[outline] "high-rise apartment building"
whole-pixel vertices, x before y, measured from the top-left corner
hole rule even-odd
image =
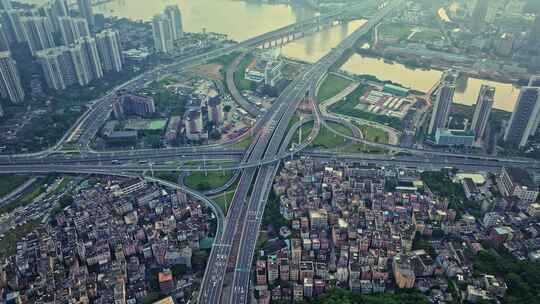
[[[10,43],[20,43],[26,41],[23,28],[22,28],[20,12],[19,10],[8,10],[6,11],[0,11],[1,19],[1,23],[3,27],[6,37]]]
[[[90,28],[94,28],[95,26],[95,18],[93,12],[92,4],[92,0],[77,0],[79,10],[82,17],[87,20],[88,24]]]
[[[11,0],[0,0],[0,10],[11,10],[12,8]]]
[[[76,84],[83,86],[88,84],[91,81],[103,77],[103,72],[96,45],[94,38],[89,37],[85,37],[80,39],[77,43],[70,46],[62,46],[37,52],[36,56],[40,63],[48,86],[53,89],[58,90],[63,90],[71,85]]]
[[[471,126],[471,131],[473,131],[475,135],[476,139],[481,139],[484,135],[489,119],[494,102],[495,88],[487,85],[482,85],[478,96]]]
[[[170,21],[171,22],[171,26],[172,36],[174,40],[177,40],[181,38],[183,34],[182,16],[179,7],[176,5],[170,5],[165,8],[165,9],[164,13]]]
[[[66,45],[69,45],[74,43],[83,37],[90,36],[90,31],[86,19],[81,18],[65,17],[59,17],[59,25],[63,43]]]
[[[61,46],[60,47],[44,50],[37,52],[36,56],[41,66],[48,87],[55,90],[64,90],[69,86],[79,82],[75,69],[69,47]]]
[[[113,71],[118,72],[122,71],[124,59],[123,58],[121,45],[118,31],[108,29],[101,32],[96,35],[96,39],[99,53],[104,71],[106,72]]]
[[[164,53],[168,54],[172,52],[174,47],[173,41],[173,37],[172,22],[165,14],[153,16],[152,25],[154,44],[155,51],[159,53]]]
[[[37,51],[45,49],[55,47],[55,42],[53,36],[53,30],[48,20],[44,17],[22,17],[21,22],[24,33],[25,39],[27,42],[31,52],[33,56]]]
[[[524,147],[527,143],[530,136],[535,134],[538,128],[540,121],[540,78],[537,76],[532,76],[528,86],[521,88],[520,93],[509,123],[504,135],[504,141],[508,144],[520,147]]]
[[[9,51],[10,47],[9,47],[10,45],[9,40],[8,40],[3,27],[0,23],[0,50],[1,52],[5,51]]]
[[[98,79],[102,78],[104,74],[101,61],[97,47],[97,44],[95,38],[86,36],[78,40],[77,45],[81,45],[83,49],[83,56],[85,63],[87,69],[91,79]]]
[[[432,115],[430,120],[428,132],[430,134],[435,134],[436,130],[440,128],[445,128],[447,124],[452,103],[455,91],[456,81],[458,76],[458,72],[454,70],[449,70],[444,72],[442,76],[440,85],[438,89],[433,107]]]
[[[11,102],[15,103],[19,103],[23,101],[25,97],[25,95],[19,75],[18,70],[17,72],[15,61],[11,57],[10,53],[6,51],[0,53],[0,95],[4,98],[9,98]]]

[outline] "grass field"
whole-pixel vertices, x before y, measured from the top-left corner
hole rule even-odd
[[[384,24],[379,28],[379,32],[381,36],[387,37],[400,40],[402,39],[406,39],[412,32],[411,27],[410,29],[407,25],[396,23],[387,23],[389,24]]]
[[[135,120],[128,120],[125,125],[125,129],[130,130],[148,130],[152,131],[161,130],[165,128],[167,123],[167,119],[153,119],[149,120],[145,119],[139,119]]]
[[[387,132],[382,129],[374,127],[367,125],[362,125],[359,127],[365,139],[372,142],[381,143],[387,144],[389,141],[389,136]]]
[[[371,147],[364,144],[358,143],[357,143],[349,146],[348,146],[341,151],[339,152],[347,152],[351,153],[358,152],[364,153],[381,154],[387,152],[384,149],[375,147]]]
[[[420,31],[415,33],[411,38],[411,41],[423,42],[436,40],[443,39],[444,37],[441,31],[432,29],[427,29],[425,28]]]
[[[29,178],[27,177],[29,176],[13,175],[3,175],[1,176],[0,177],[0,197],[2,197],[10,193],[18,187],[25,183]]]
[[[228,209],[231,203],[235,193],[235,189],[216,196],[212,197],[213,201],[218,204],[223,211],[226,216]]]
[[[322,127],[317,137],[310,146],[312,148],[317,148],[330,149],[342,146],[346,143],[346,139],[336,134],[335,134],[325,127]],[[352,135],[352,131],[348,128],[343,126],[336,123],[330,122],[327,124],[334,130],[340,133],[350,136]]]
[[[302,135],[302,142],[305,142],[309,136],[313,128],[313,122],[308,122],[301,127]],[[289,148],[292,147],[292,144],[298,144],[299,140],[299,132],[298,129],[295,133],[289,146]]]
[[[185,184],[189,187],[201,191],[209,190],[213,189],[218,188],[224,185],[233,177],[234,173],[231,171],[209,171],[207,172],[193,172],[185,178]]]
[[[231,148],[236,149],[245,149],[249,147],[252,141],[252,138],[253,137],[249,136],[244,139],[232,145],[231,144]]]
[[[329,74],[320,87],[317,96],[317,101],[321,102],[330,98],[336,95],[342,91],[350,85],[351,81],[342,77],[337,76],[332,74]]]

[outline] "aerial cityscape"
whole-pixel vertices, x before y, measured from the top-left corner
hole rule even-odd
[[[0,0],[0,304],[88,304],[92,303],[139,304],[349,303],[368,304],[540,303],[540,0]]]

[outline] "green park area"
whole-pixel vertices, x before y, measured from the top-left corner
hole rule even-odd
[[[4,175],[0,176],[0,197],[2,197],[10,193],[20,186],[22,185],[29,179],[28,176],[16,175]]]
[[[317,100],[320,102],[324,101],[336,95],[342,91],[353,82],[348,79],[333,74],[329,74],[321,85],[318,91],[317,96]]]
[[[364,95],[369,87],[366,86],[360,86],[343,100],[336,103],[329,107],[329,111],[339,114],[343,115],[376,122],[386,125],[390,126],[397,129],[401,129],[401,122],[398,118],[389,116],[381,115],[376,114],[360,110],[356,107],[359,103],[360,97]]]
[[[444,39],[444,37],[443,33],[439,30],[427,28],[422,28],[417,31],[411,36],[410,40],[414,42],[423,42],[421,43],[431,42],[442,39]]]
[[[250,65],[253,60],[253,56],[249,54],[242,59],[234,73],[234,82],[237,87],[239,91],[247,90],[251,90],[253,87],[253,83],[245,78],[245,72],[246,68]]]
[[[220,206],[224,213],[226,215],[235,193],[235,190],[231,190],[223,193],[216,196],[212,197],[212,199],[216,204]]]
[[[193,172],[185,178],[185,182],[186,186],[199,191],[204,191],[218,188],[224,185],[233,177],[234,173],[233,171],[210,171],[206,172]]]
[[[343,137],[333,132],[328,128],[323,126],[320,131],[318,135],[315,139],[310,146],[311,148],[324,149],[330,149],[342,146],[346,143],[346,139]],[[348,127],[333,122],[329,122],[328,125],[331,129],[337,132],[348,136],[352,136],[352,132]]]
[[[247,136],[247,137],[238,142],[235,143],[230,146],[233,149],[244,149],[248,148],[251,144],[253,139],[252,138],[251,136]]]
[[[379,35],[380,35],[386,38],[400,40],[406,39],[412,32],[412,29],[408,26],[404,24],[398,23],[384,23],[386,24],[382,24],[379,28]]]
[[[361,125],[359,127],[365,139],[372,142],[378,143],[382,143],[387,144],[389,141],[389,136],[387,132],[380,128],[374,127],[367,125]]]

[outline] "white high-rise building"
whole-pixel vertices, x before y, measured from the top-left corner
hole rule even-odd
[[[24,17],[20,19],[24,31],[25,39],[27,42],[31,52],[33,56],[37,51],[45,49],[54,47],[55,45],[53,34],[53,30],[48,20],[44,17]]]
[[[95,26],[95,20],[93,12],[92,4],[92,0],[77,0],[79,10],[82,17],[86,19],[90,28],[94,28]]]
[[[96,37],[97,44],[104,72],[112,71],[121,72],[123,68],[123,59],[122,50],[120,42],[119,32],[111,29],[107,29],[97,34]]]
[[[68,86],[77,82],[71,59],[69,52],[69,48],[65,46],[60,46],[60,47],[39,51],[35,54],[41,66],[48,87],[55,90],[65,90]]]
[[[88,69],[89,74],[91,79],[98,79],[102,78],[104,74],[101,61],[97,47],[96,39],[92,37],[84,37],[79,40],[77,44],[83,48],[83,52],[85,63]]]
[[[171,24],[172,36],[174,40],[177,40],[181,38],[183,34],[182,16],[179,7],[176,5],[170,5],[165,8],[165,9],[164,13],[171,22]]]
[[[4,98],[9,98],[11,102],[15,103],[19,103],[23,101],[25,97],[25,95],[19,75],[17,70],[15,61],[11,57],[10,52],[5,51],[0,53],[0,95]]]
[[[487,85],[482,85],[477,100],[474,113],[473,118],[471,125],[471,131],[473,131],[475,135],[476,139],[481,139],[484,135],[489,119],[494,101],[495,88]]]
[[[92,80],[103,77],[103,72],[96,45],[94,38],[88,37],[83,37],[77,43],[70,46],[62,46],[37,52],[36,56],[40,63],[48,86],[53,89],[58,90],[63,90],[71,85],[76,84],[84,86],[91,82]]]
[[[159,53],[164,53],[168,54],[172,52],[174,47],[173,40],[173,36],[172,23],[170,19],[163,14],[154,16],[152,21],[152,25],[154,44],[155,51]]]
[[[433,109],[428,131],[429,134],[435,134],[436,130],[441,128],[445,128],[447,124],[449,116],[450,110],[453,100],[455,90],[456,82],[458,75],[457,71],[452,70],[448,70],[443,73],[440,84],[433,107]]]
[[[63,42],[66,46],[74,43],[83,37],[90,36],[90,31],[86,19],[81,18],[65,17],[59,17],[60,34],[61,32]]]

